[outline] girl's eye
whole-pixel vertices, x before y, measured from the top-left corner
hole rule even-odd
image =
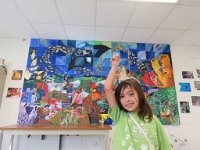
[[[120,95],[120,98],[124,98],[124,96],[122,95]]]
[[[132,96],[135,94],[133,93],[128,94],[131,96]]]

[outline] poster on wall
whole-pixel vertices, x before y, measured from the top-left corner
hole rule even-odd
[[[180,92],[191,92],[191,90],[190,83],[179,82],[180,90]]]
[[[191,92],[191,88],[190,83],[186,83],[180,82],[179,84],[180,88],[180,92]]]
[[[182,77],[186,79],[193,79],[194,77],[193,72],[191,71],[182,71]]]
[[[194,81],[194,85],[196,90],[200,90],[200,81]]]
[[[195,106],[200,106],[200,96],[192,96],[192,105]]]
[[[190,109],[189,102],[185,101],[180,101],[181,113],[190,113]]]
[[[94,41],[57,40],[33,39],[32,38],[29,51],[26,70],[24,74],[24,78],[23,93],[21,98],[19,115],[18,116],[18,124],[95,124],[112,122],[108,114],[109,106],[105,96],[104,87],[105,80],[111,68],[110,60],[113,54],[119,54],[121,58],[119,69],[116,76],[116,82],[115,87],[120,81],[134,77],[139,81],[146,95],[155,115],[159,118],[162,124],[171,125],[175,125],[180,124],[174,79],[170,51],[170,46],[165,44],[148,44],[142,43],[120,42]]]
[[[23,70],[14,70],[13,69],[12,74],[11,80],[21,80],[22,78],[22,76]]]
[[[21,92],[21,88],[15,88],[12,87],[8,88],[6,96],[8,98],[20,98]]]

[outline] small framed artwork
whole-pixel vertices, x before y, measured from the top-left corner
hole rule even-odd
[[[181,113],[190,113],[190,109],[189,102],[184,101],[180,101]]]
[[[192,96],[192,105],[195,106],[200,106],[200,96]]]
[[[194,85],[196,90],[200,90],[200,81],[194,81]]]
[[[20,98],[21,92],[21,88],[8,88],[6,97],[9,98]]]
[[[184,78],[193,79],[194,77],[194,76],[192,71],[182,71],[182,77]]]
[[[13,70],[11,80],[21,80],[22,78],[22,76],[23,70]]]
[[[180,88],[180,92],[191,92],[191,88],[190,83],[186,83],[180,82],[179,84]]]

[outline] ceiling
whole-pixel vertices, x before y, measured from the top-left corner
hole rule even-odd
[[[108,41],[136,42],[145,43],[163,43],[183,45],[187,45],[200,46],[200,0],[179,0],[177,4],[134,2],[123,0],[0,0],[0,38],[34,38],[57,39],[83,40]]]

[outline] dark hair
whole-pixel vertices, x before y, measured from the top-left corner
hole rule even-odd
[[[115,95],[117,103],[120,109],[126,112],[128,112],[128,110],[127,110],[122,106],[120,98],[121,92],[122,91],[127,87],[134,88],[138,95],[139,101],[139,110],[138,114],[139,118],[143,120],[144,122],[147,118],[149,123],[151,121],[153,117],[153,113],[149,104],[146,98],[143,90],[140,84],[136,79],[133,78],[129,79],[128,79],[120,82],[117,87],[115,91]]]

